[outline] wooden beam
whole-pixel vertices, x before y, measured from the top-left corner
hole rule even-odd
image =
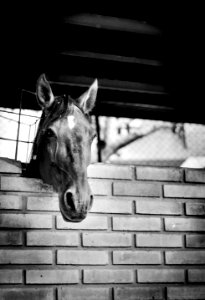
[[[115,80],[104,79],[98,78],[99,82],[99,86],[101,89],[105,89],[123,91],[143,93],[158,94],[166,94],[165,88],[163,86],[147,84],[145,83],[134,82]],[[90,85],[95,78],[90,78],[82,76],[59,75],[57,78],[50,79],[51,84],[61,85],[85,87]]]
[[[106,102],[101,101],[95,108],[93,113],[96,114],[104,116],[135,118],[150,119],[157,120],[174,121],[178,121],[178,123],[181,119],[181,114],[172,107],[170,106],[165,106],[155,105],[136,103],[118,102],[110,101]]]
[[[113,106],[124,109],[129,108],[134,108],[134,109],[150,111],[156,110],[159,112],[173,112],[174,110],[174,108],[170,106],[154,105],[150,104],[138,103],[118,102],[112,101],[101,101],[100,105],[104,105]]]
[[[143,23],[136,20],[120,18],[116,17],[98,15],[96,14],[83,13],[81,14],[77,14],[65,17],[64,20],[64,24],[69,24],[81,26],[93,27],[99,29],[103,29],[120,31],[129,32],[140,34],[151,35],[160,35],[161,31],[157,28],[148,24]]]
[[[107,54],[101,53],[97,53],[85,51],[80,51],[74,50],[76,51],[64,51],[60,53],[60,55],[67,56],[84,58],[95,59],[101,60],[112,61],[123,63],[139,64],[151,66],[162,66],[162,63],[159,61],[150,59],[146,59],[134,57],[129,57],[117,55]]]

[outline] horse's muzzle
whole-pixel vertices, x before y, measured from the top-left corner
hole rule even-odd
[[[61,201],[60,206],[62,215],[65,221],[76,222],[80,222],[87,217],[87,213],[90,209],[92,205],[93,200],[93,196],[89,193],[81,195],[79,193],[78,194],[74,188],[69,188],[71,189],[66,190],[64,194],[60,200]]]

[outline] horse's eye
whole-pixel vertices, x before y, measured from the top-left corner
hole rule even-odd
[[[49,138],[53,137],[57,137],[56,136],[54,132],[51,128],[48,128],[45,133],[45,136]]]
[[[96,138],[97,134],[95,133],[94,133],[91,138],[91,142],[92,141]]]
[[[97,135],[96,131],[92,131],[91,136],[91,140],[95,140],[94,139]]]

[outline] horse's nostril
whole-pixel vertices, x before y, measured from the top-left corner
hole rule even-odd
[[[75,209],[73,195],[71,192],[67,192],[65,196],[65,203],[68,208],[70,208],[73,212]]]
[[[93,198],[94,200],[93,195],[90,195],[90,204],[89,208],[91,208],[93,204]]]

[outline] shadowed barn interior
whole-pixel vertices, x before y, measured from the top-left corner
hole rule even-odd
[[[203,62],[203,44],[200,36],[202,27],[199,7],[187,4],[182,7],[172,4],[164,4],[160,1],[154,3],[145,1],[130,5],[119,4],[113,7],[104,3],[89,5],[89,3],[68,5],[61,2],[45,5],[36,3],[30,4],[17,4],[11,7],[5,6],[2,10],[4,24],[2,42],[4,53],[2,57],[4,75],[3,79],[1,105],[5,107],[19,107],[20,94],[22,89],[35,92],[36,80],[42,72],[48,76],[48,80],[52,82],[55,93],[67,93],[67,91],[74,96],[82,93],[84,87],[90,85],[93,79],[98,78],[100,88],[98,105],[96,107],[96,113],[102,115],[167,120],[171,121],[205,123],[202,111],[202,88],[199,69]],[[23,108],[38,109],[31,93],[23,94]]]

